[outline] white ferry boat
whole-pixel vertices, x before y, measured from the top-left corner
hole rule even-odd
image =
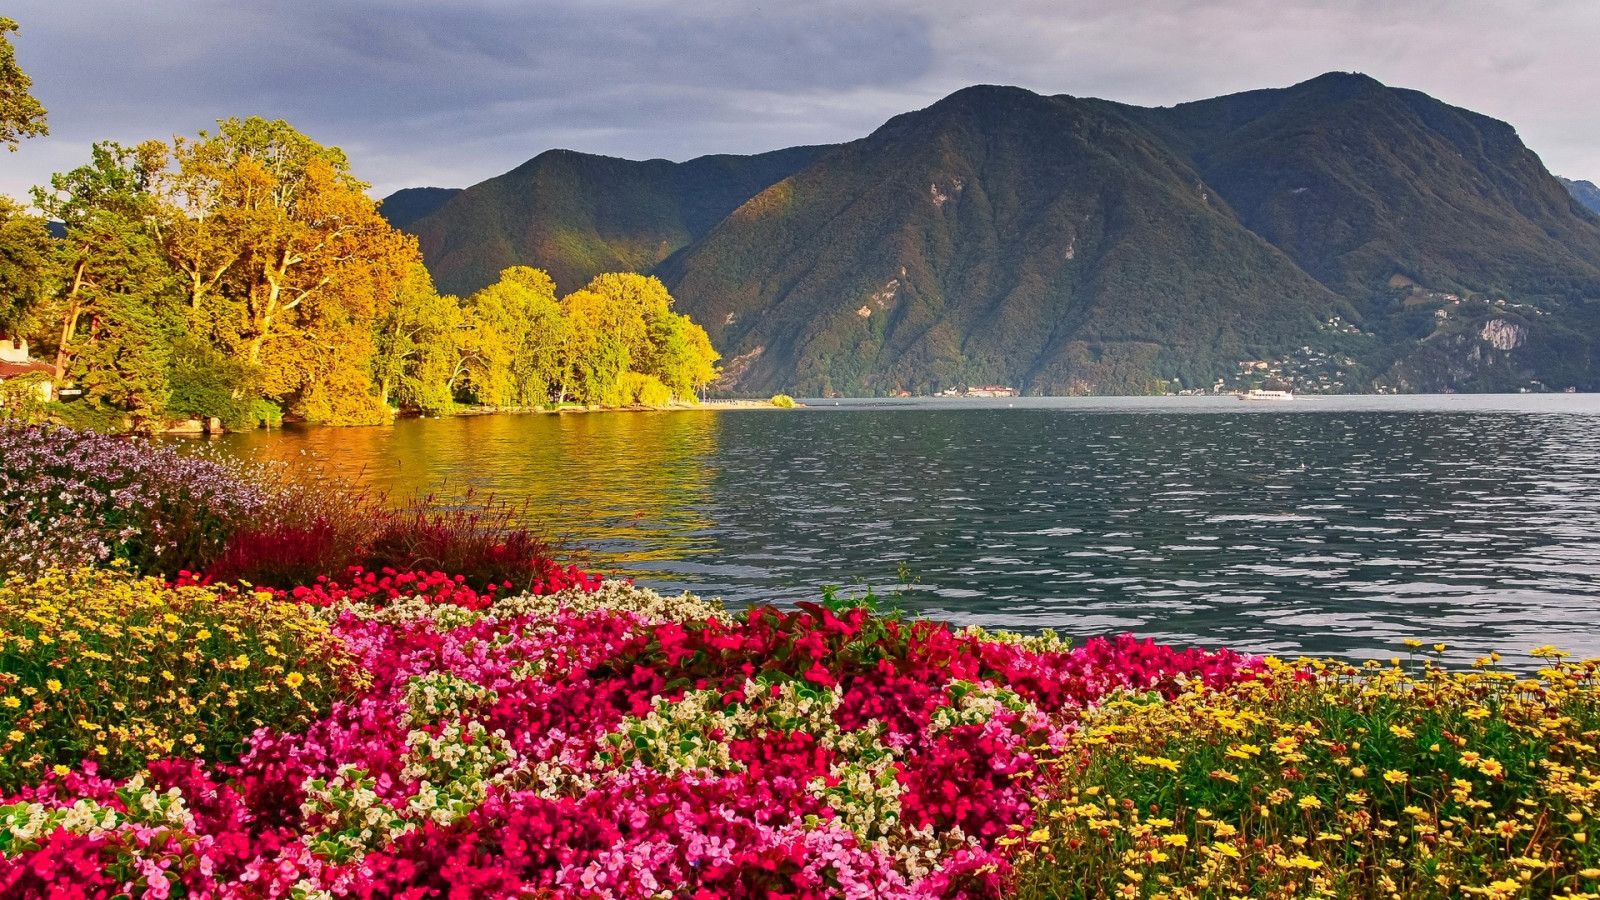
[[[1241,400],[1252,401],[1289,401],[1294,399],[1293,391],[1252,389],[1246,393],[1239,395]]]

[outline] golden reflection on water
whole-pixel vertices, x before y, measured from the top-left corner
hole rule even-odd
[[[530,525],[567,542],[592,568],[632,575],[659,562],[685,559],[713,547],[704,533],[714,523],[698,512],[709,499],[717,440],[717,414],[697,411],[612,413],[503,415],[404,420],[389,428],[300,428],[230,435],[221,440],[228,451],[247,458],[313,462],[331,474],[387,494],[395,502],[416,494],[434,494],[447,503],[471,493],[480,498],[486,494],[525,507]]]

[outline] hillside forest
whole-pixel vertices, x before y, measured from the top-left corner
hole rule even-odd
[[[54,368],[31,377],[82,392],[72,403],[52,404],[57,416],[81,424],[112,421],[152,428],[167,420],[214,417],[233,429],[290,416],[330,424],[376,424],[403,410],[442,415],[463,404],[502,407],[554,406],[564,402],[610,406],[688,402],[716,375],[716,355],[704,330],[673,310],[673,299],[658,279],[634,274],[603,274],[561,298],[548,274],[529,267],[507,267],[496,282],[464,297],[438,294],[413,238],[388,224],[339,149],[320,145],[281,120],[224,119],[215,131],[128,147],[111,142],[95,144],[90,161],[33,190],[32,208],[0,196],[0,339],[27,340],[34,357]],[[7,82],[0,144],[45,132],[44,115],[3,38],[16,24],[0,18],[0,67]],[[8,393],[32,396],[18,379],[7,380]]]

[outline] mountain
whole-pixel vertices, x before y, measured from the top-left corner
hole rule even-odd
[[[725,392],[878,394],[1000,382],[1033,393],[1121,393],[1274,379],[1308,390],[1600,390],[1600,219],[1546,169],[1508,124],[1358,75],[1333,73],[1288,88],[1253,91],[1160,109],[981,85],[895,118],[859,141],[752,156],[633,162],[556,150],[459,194],[411,225],[443,289],[467,292],[517,262],[547,268],[565,291],[610,268],[659,274],[726,357]]]
[[[434,212],[462,190],[458,188],[420,187],[399,190],[383,199],[380,205],[380,211],[390,225],[398,229],[405,230],[414,222]]]
[[[1576,181],[1558,177],[1558,180],[1578,202],[1594,213],[1600,216],[1600,187],[1590,181],[1584,180]]]
[[[924,110],[895,118],[865,139],[837,148],[755,197],[661,271],[686,311],[710,330],[715,344],[732,360],[736,388],[762,392],[788,386],[807,394],[934,390],[969,383],[1003,383],[1046,394],[1080,391],[1145,392],[1159,375],[1207,385],[1214,371],[1317,334],[1319,322],[1351,309],[1264,240],[1246,230],[1183,160],[1148,133],[1098,104],[1001,87],[974,87]]]
[[[1160,109],[1120,108],[1125,114],[1166,138],[1230,204],[1246,226],[1282,249],[1306,271],[1344,296],[1361,297],[1383,289],[1396,274],[1443,291],[1566,297],[1600,296],[1600,223],[1585,214],[1506,123],[1445,104],[1419,92],[1389,88],[1366,76],[1334,73],[1285,89],[1256,91]]]
[[[545,152],[515,169],[453,195],[432,212],[398,227],[416,234],[439,289],[465,294],[494,281],[501,269],[518,264],[547,269],[562,291],[576,290],[602,271],[645,271],[705,233],[748,198],[807,164],[824,148],[798,147],[751,156],[716,155],[676,163],[661,159],[639,162],[561,150]]]

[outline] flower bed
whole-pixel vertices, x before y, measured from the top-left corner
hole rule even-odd
[[[1453,673],[1431,666],[1358,669],[1345,663],[1274,664],[1263,679],[1215,691],[1198,685],[1167,701],[1119,700],[1089,713],[1046,768],[1037,825],[1012,837],[1021,862],[1016,894],[1021,898],[1444,897],[1595,897],[1600,890],[1600,850],[1592,836],[1600,789],[1600,659],[1571,665],[1545,647],[1550,664],[1532,679],[1490,669]]]
[[[344,643],[306,605],[231,588],[177,587],[115,571],[86,569],[0,585],[0,787],[15,789],[21,782],[37,780],[48,768],[90,761],[103,773],[126,777],[149,763],[176,754],[208,758],[236,758],[253,731],[269,723],[282,730],[305,726],[328,709],[331,699],[360,682]]]
[[[126,561],[142,572],[167,572],[202,567],[221,552],[224,541],[247,520],[260,516],[269,504],[267,492],[227,466],[213,460],[180,454],[142,439],[59,428],[0,424],[0,572],[7,575],[99,564],[115,560]]]
[[[1072,649],[1053,641],[1019,642],[849,609],[756,610],[733,617],[694,597],[666,598],[622,584],[586,581],[562,591],[456,604],[453,596],[338,595],[315,609],[370,681],[304,729],[261,728],[236,764],[204,764],[182,747],[129,781],[107,780],[88,767],[50,774],[0,805],[0,894],[7,896],[194,896],[979,897],[1000,894],[1009,869],[1000,840],[1034,822],[1035,757],[1066,747],[1075,708],[1119,690],[1180,694],[1191,683],[1223,685],[1254,677],[1258,665],[1230,654],[1180,653],[1127,639]]]

